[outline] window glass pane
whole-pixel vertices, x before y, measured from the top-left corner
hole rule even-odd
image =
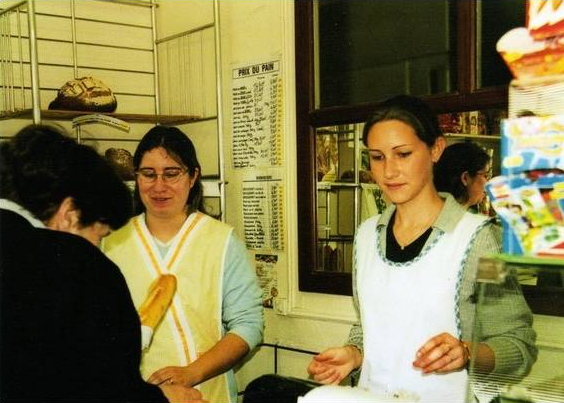
[[[508,85],[512,78],[512,75],[501,57],[496,50],[496,43],[505,33],[514,28],[525,26],[526,4],[524,0],[498,0],[494,1],[479,1],[477,10],[478,24],[477,53],[478,65],[477,84],[478,88],[491,86],[504,85]]]
[[[317,263],[313,270],[319,272],[337,272],[350,273],[352,269],[352,256],[354,235],[359,223],[369,217],[382,212],[386,205],[381,191],[374,182],[370,170],[367,150],[361,143],[362,124],[345,125],[324,127],[316,129],[317,213]]]
[[[317,22],[318,32],[316,70],[318,74],[319,91],[316,108],[378,101],[400,93],[407,93],[420,96],[454,91],[454,81],[456,77],[456,45],[454,23],[454,6],[448,0],[422,0],[418,1],[402,0],[320,0],[317,4]]]

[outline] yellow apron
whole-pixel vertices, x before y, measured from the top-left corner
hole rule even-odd
[[[163,320],[155,330],[151,344],[143,353],[141,365],[142,376],[147,379],[156,371],[167,366],[186,366],[200,355],[213,347],[223,336],[221,317],[222,305],[222,280],[224,256],[231,231],[230,227],[201,213],[195,213],[190,215],[179,232],[172,241],[166,256],[162,258],[145,223],[143,214],[134,218],[125,226],[104,239],[102,249],[120,268],[127,282],[134,303],[137,309],[146,298],[149,286],[155,278],[164,273],[174,274],[177,278],[177,292]],[[205,397],[212,403],[230,402],[227,377],[224,373],[197,386]]]

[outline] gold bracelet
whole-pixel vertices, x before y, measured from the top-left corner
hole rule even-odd
[[[471,351],[469,346],[466,342],[462,341],[461,342],[461,343],[465,350],[467,354],[467,365],[469,364],[472,358],[472,356]]]

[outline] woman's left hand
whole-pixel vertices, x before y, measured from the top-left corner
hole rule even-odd
[[[440,373],[455,371],[465,368],[468,363],[470,358],[469,349],[465,343],[451,335],[447,333],[442,333],[431,338],[417,351],[415,360],[413,363],[414,367],[421,369],[423,373],[435,372]]]
[[[147,382],[153,384],[158,385],[165,384],[178,384],[188,386],[193,386],[190,379],[189,374],[188,367],[173,366],[169,366],[160,369],[152,374],[149,378]]]

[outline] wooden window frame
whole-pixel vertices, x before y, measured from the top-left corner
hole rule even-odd
[[[296,98],[297,167],[300,177],[298,181],[298,235],[299,291],[344,295],[352,295],[352,277],[350,273],[321,272],[313,270],[317,266],[317,213],[316,202],[317,192],[316,185],[315,128],[326,126],[364,122],[377,103],[371,103],[359,105],[330,107],[315,110],[314,47],[313,2],[308,0],[296,0],[294,4],[295,18]],[[477,88],[476,81],[477,74],[476,41],[476,0],[455,1],[457,17],[456,35],[457,39],[457,59],[456,92],[429,96],[424,99],[439,113],[454,112],[495,108],[507,108],[508,85],[485,88]]]

